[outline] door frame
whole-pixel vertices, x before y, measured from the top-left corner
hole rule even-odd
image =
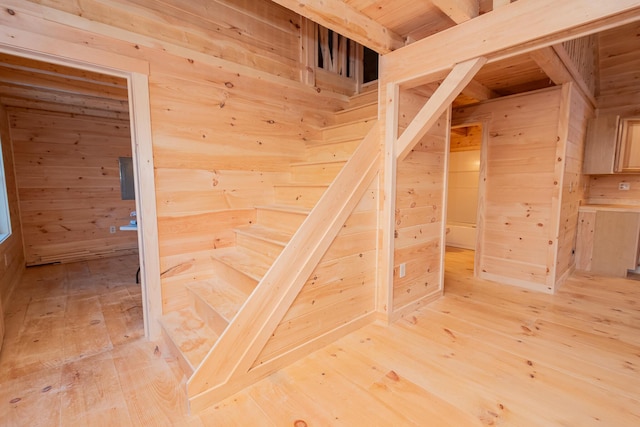
[[[135,203],[138,222],[137,232],[140,268],[140,279],[145,337],[150,340],[158,339],[161,332],[158,320],[162,314],[162,306],[155,185],[148,76],[150,71],[148,62],[87,47],[79,49],[77,45],[70,46],[68,42],[49,39],[35,46],[25,47],[10,43],[0,39],[0,52],[12,55],[123,78],[127,81],[133,167],[134,171]]]

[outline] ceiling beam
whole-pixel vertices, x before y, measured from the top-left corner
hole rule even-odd
[[[478,16],[479,12],[479,4],[478,0],[431,0],[433,4],[449,17],[457,24],[467,21]]]
[[[500,95],[489,88],[483,85],[476,80],[471,80],[467,86],[463,89],[461,93],[465,95],[478,101],[482,101],[499,97]]]
[[[365,46],[381,54],[386,54],[405,45],[403,38],[347,4],[341,0],[273,0],[274,2],[295,12],[317,23]]]
[[[486,58],[477,58],[456,65],[415,117],[396,142],[396,150],[398,161],[404,160],[414,147],[438,120],[443,112],[444,112],[486,62]]]
[[[571,39],[640,20],[640,2],[636,0],[617,0],[613,2],[574,0],[520,0],[507,5],[404,47],[381,57],[381,85],[387,82],[406,83],[410,86],[413,81],[418,81],[424,77],[451,69],[454,64],[480,56],[486,56],[492,62],[525,53]]]
[[[532,52],[531,51],[530,56],[555,85],[559,85],[573,81],[573,79],[562,60],[558,56],[553,48],[549,46]]]
[[[571,60],[567,55],[563,56],[559,55],[559,51],[564,53],[564,48],[560,45],[550,46],[531,52],[530,56],[555,85],[559,85],[571,82],[574,82],[582,93],[596,106],[595,96],[591,91]]]

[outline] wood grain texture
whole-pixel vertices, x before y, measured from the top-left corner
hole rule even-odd
[[[136,287],[130,285],[132,277],[115,263],[95,265],[95,261],[70,269],[73,264],[30,268],[23,278],[8,315],[8,341],[0,356],[1,377],[0,399],[7,403],[0,419],[10,426],[44,425],[55,426],[106,421],[116,425],[202,426],[207,425],[311,425],[352,426],[367,420],[372,425],[422,425],[426,419],[442,426],[484,426],[494,424],[525,426],[556,425],[602,425],[633,426],[638,424],[640,391],[633,368],[639,349],[636,281],[575,273],[556,295],[543,295],[472,278],[473,252],[453,249],[447,252],[446,295],[438,301],[389,327],[372,324],[352,333],[199,414],[187,414],[182,375],[175,360],[165,353],[163,344],[139,340],[142,329],[140,317],[129,310]],[[129,332],[133,336],[96,355],[42,363],[42,357],[63,353],[64,340],[50,340],[50,353],[40,353],[35,338],[44,338],[52,330],[64,331],[65,308],[56,302],[73,295],[71,283],[87,297],[101,295],[101,315],[108,324],[126,312],[138,319],[113,337]],[[95,274],[112,287],[99,287]],[[77,312],[75,317],[91,318],[99,312],[87,312],[88,317]],[[134,268],[135,257],[125,264]]]
[[[564,101],[565,107],[562,113],[565,117],[559,123],[559,130],[566,128],[566,142],[562,156],[564,160],[562,170],[562,185],[559,205],[558,230],[558,244],[556,258],[554,286],[558,287],[576,263],[576,246],[579,206],[585,203],[587,197],[586,190],[588,183],[588,178],[584,176],[581,165],[585,156],[585,136],[588,119],[593,116],[594,110],[588,99],[572,84],[564,94]]]
[[[9,122],[6,109],[0,104],[0,146],[4,179],[6,187],[6,199],[12,234],[0,243],[0,259],[7,261],[0,263],[0,306],[3,312],[7,312],[14,291],[23,273],[24,267],[24,258],[22,234],[18,196],[15,178],[15,168],[11,146],[11,139],[9,129]],[[4,314],[0,312],[0,325],[0,349],[5,335]]]
[[[76,260],[107,256],[137,250],[137,237],[135,233],[119,231],[119,226],[129,224],[130,212],[135,211],[134,201],[121,199],[118,157],[131,157],[131,140],[128,120],[119,120],[82,115],[73,115],[42,110],[27,110],[13,107],[9,110],[10,120],[11,142],[13,151],[26,259],[27,265]],[[112,226],[116,228],[116,233],[109,233]]]
[[[445,111],[420,140],[403,161],[398,160],[397,169],[394,232],[392,311],[392,316],[396,317],[410,308],[442,292],[441,272],[442,250],[444,245],[443,232],[445,221],[444,215],[446,167],[450,118],[449,112]],[[399,113],[407,122],[420,113],[421,102],[413,102],[417,95],[408,90],[400,93]],[[400,278],[399,269],[401,264],[405,264],[406,276]]]
[[[553,277],[553,261],[548,258],[550,246],[554,246],[553,251],[557,250],[555,235],[560,207],[552,202],[560,198],[561,179],[565,169],[556,169],[556,165],[565,159],[556,152],[559,142],[558,129],[561,93],[560,89],[551,89],[520,96],[508,97],[456,110],[456,116],[470,120],[475,116],[490,114],[491,118],[487,123],[489,137],[487,142],[486,187],[483,224],[479,224],[479,237],[482,241],[483,249],[479,265],[479,275],[491,275],[492,279],[522,285],[528,285],[547,292],[553,289],[553,284],[548,284],[548,276]]]

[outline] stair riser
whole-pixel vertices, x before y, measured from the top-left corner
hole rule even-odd
[[[347,161],[362,139],[361,137],[360,139],[356,139],[332,144],[325,144],[309,145],[306,150],[307,154],[306,161],[312,162]]]
[[[335,178],[344,165],[341,161],[334,163],[327,163],[307,165],[298,165],[292,166],[292,176],[295,182],[320,185],[321,184],[329,185]]]
[[[316,187],[311,186],[307,187],[275,187],[275,199],[277,204],[283,204],[302,207],[310,208],[314,207],[317,202],[326,190],[326,187]]]
[[[307,215],[302,213],[277,211],[259,208],[257,212],[257,221],[258,223],[267,227],[286,232],[291,234],[295,233],[305,219]]]
[[[242,291],[248,294],[252,293],[258,282],[258,281],[240,271],[232,266],[222,262],[219,260],[214,260],[214,269],[216,278],[224,280],[236,287]]]
[[[207,324],[210,328],[214,330],[216,334],[221,335],[228,325],[228,321],[206,302],[202,300],[199,296],[192,292],[190,292],[192,306],[196,312]]]
[[[169,348],[170,353],[175,356],[177,360],[180,367],[185,374],[188,379],[192,374],[193,374],[194,370],[189,363],[177,345],[176,345],[171,337],[170,333],[166,331],[164,327],[161,322],[161,331],[162,337],[164,341]]]
[[[322,134],[324,142],[338,141],[342,141],[360,138],[361,139],[371,128],[374,122],[372,119],[368,121],[361,121],[328,128],[323,130]]]
[[[237,246],[263,255],[274,261],[282,251],[284,247],[283,245],[263,240],[259,238],[244,234],[237,234],[236,241]]]
[[[355,108],[349,109],[345,111],[335,115],[335,124],[343,124],[363,120],[372,120],[376,118],[378,111],[378,106],[376,102],[372,104],[367,104],[359,106]]]
[[[369,90],[360,94],[356,95],[351,98],[347,107],[345,108],[352,108],[364,105],[364,104],[377,103],[378,101],[378,93],[377,89],[375,90]]]

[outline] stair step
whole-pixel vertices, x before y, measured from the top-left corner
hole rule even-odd
[[[373,120],[377,118],[378,112],[378,107],[377,98],[373,101],[368,103],[364,103],[341,110],[334,113],[334,120],[335,124],[345,124],[358,121],[367,120]]]
[[[363,92],[357,94],[350,97],[348,105],[348,108],[370,103],[374,102],[377,103],[378,99],[378,95],[377,84],[366,88],[363,88]]]
[[[167,342],[171,347],[177,357],[180,364],[187,376],[191,375],[199,365],[218,339],[218,335],[201,319],[193,309],[189,308],[179,310],[165,314],[160,320],[161,326]]]
[[[235,316],[250,294],[248,294],[233,286],[223,281],[216,279],[212,279],[187,285],[187,288],[190,292],[193,298],[193,305],[196,312],[216,334],[221,335],[231,321]]]
[[[307,162],[337,161],[347,161],[360,143],[364,137],[359,137],[361,138],[350,139],[342,141],[324,142],[319,142],[309,143],[306,148],[307,158]]]
[[[263,226],[288,233],[292,235],[296,232],[311,210],[307,207],[284,205],[275,205],[261,206],[257,207],[257,223]]]
[[[236,235],[236,246],[257,252],[263,254],[271,260],[275,260],[291,238],[291,233],[284,232],[276,229],[270,228],[260,224],[254,224],[250,226],[235,229]]]
[[[362,139],[368,132],[376,121],[373,119],[364,119],[358,121],[335,125],[323,128],[322,131],[323,141],[326,142],[343,141],[353,139]]]
[[[236,287],[243,292],[250,294],[272,264],[272,261],[265,256],[258,253],[234,246],[215,250],[213,257],[216,262],[215,269],[217,278],[225,281]]]
[[[343,167],[347,161],[339,160],[335,161],[325,162],[314,162],[296,163],[291,165],[292,175],[293,180],[299,183],[312,184],[318,185],[323,184],[329,185],[332,182]]]
[[[329,186],[322,184],[318,185],[292,184],[290,185],[275,185],[275,197],[276,203],[298,206],[309,208],[314,207],[317,202]]]

